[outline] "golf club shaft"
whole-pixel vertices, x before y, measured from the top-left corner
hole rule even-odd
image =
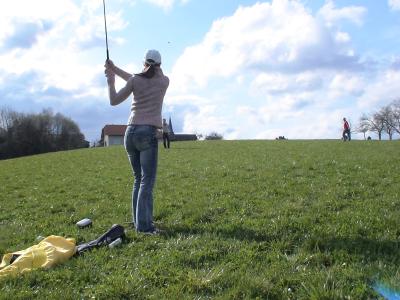
[[[106,49],[107,61],[109,60],[109,56],[108,41],[107,28],[106,17],[105,0],[103,0],[103,5],[104,21],[105,29],[106,45]]]

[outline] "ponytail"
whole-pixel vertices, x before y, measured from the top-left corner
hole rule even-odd
[[[146,63],[147,65],[145,69],[141,73],[137,74],[136,75],[148,78],[152,78],[155,75],[156,67],[158,67],[161,65],[159,64],[150,63],[148,64]]]
[[[148,78],[152,78],[154,76],[155,72],[154,65],[151,65],[149,66],[142,72],[138,74],[137,75]]]

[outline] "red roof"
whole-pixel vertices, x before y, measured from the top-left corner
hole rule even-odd
[[[124,136],[126,131],[127,125],[107,125],[103,128],[102,132],[102,136],[108,135],[109,136]]]

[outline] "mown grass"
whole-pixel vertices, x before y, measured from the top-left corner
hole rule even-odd
[[[169,151],[160,148],[158,177],[155,192],[155,220],[165,232],[158,236],[142,236],[129,229],[127,242],[117,249],[102,248],[72,259],[50,270],[40,270],[0,282],[1,298],[26,299],[42,298],[51,299],[254,299],[379,299],[371,287],[377,281],[384,282],[394,288],[400,289],[399,250],[400,224],[400,171],[399,142],[279,141],[212,141],[174,143]],[[131,171],[123,147],[113,147],[54,153],[4,161],[0,161],[0,254],[25,248],[34,244],[37,236],[58,235],[76,238],[78,243],[95,239],[113,224],[130,221]],[[75,222],[86,217],[93,219],[94,227],[78,231]]]

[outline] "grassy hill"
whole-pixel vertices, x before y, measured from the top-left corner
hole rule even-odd
[[[174,143],[169,151],[160,148],[159,169],[155,192],[155,220],[165,232],[158,236],[146,236],[127,230],[128,241],[116,249],[102,248],[70,260],[50,270],[40,270],[0,282],[0,298],[88,299],[93,297],[103,299],[246,299],[250,298],[271,299],[356,299],[379,298],[371,287],[376,282],[382,282],[394,288],[400,288],[400,255],[399,248],[400,226],[400,142],[353,141],[347,144],[337,141],[211,141]],[[75,238],[79,243],[95,239],[113,224],[130,221],[130,198],[132,177],[129,164],[123,147],[112,147],[53,153],[4,161],[0,161],[0,254],[23,249],[35,244],[37,236],[58,235]],[[87,216],[95,222],[91,228],[78,230],[74,224]]]

